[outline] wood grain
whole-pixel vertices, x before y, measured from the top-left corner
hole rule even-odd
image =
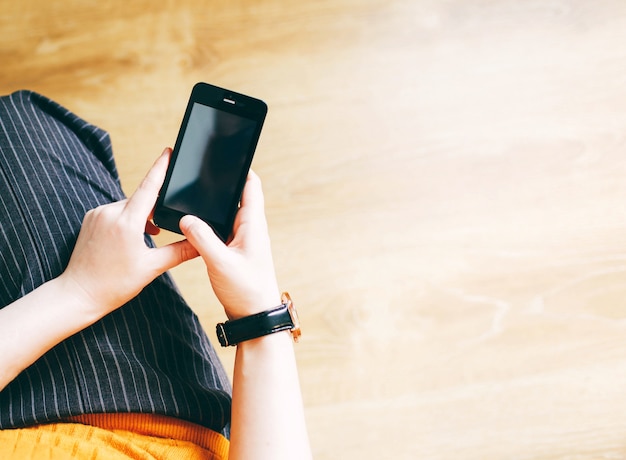
[[[615,459],[626,458],[626,153],[626,3],[618,0],[521,2],[513,0],[330,0],[290,2],[276,0],[123,2],[0,1],[0,88],[4,94],[24,87],[44,93],[111,133],[125,190],[131,193],[162,147],[173,144],[191,86],[197,81],[208,81],[265,99],[271,109],[253,167],[263,178],[278,275],[299,305],[305,333],[297,351],[310,431],[316,459]],[[201,264],[195,261],[173,272],[213,339],[213,325],[222,318]],[[218,350],[229,367],[233,351]]]

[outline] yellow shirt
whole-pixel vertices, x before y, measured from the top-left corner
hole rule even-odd
[[[39,460],[80,460],[84,459],[95,460],[163,459],[174,460],[224,460],[228,458],[229,442],[223,436],[209,429],[192,423],[166,416],[145,414],[95,414],[74,417],[63,422],[18,429],[0,430],[0,459]]]

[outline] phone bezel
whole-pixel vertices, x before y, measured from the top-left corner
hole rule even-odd
[[[153,222],[159,227],[180,234],[179,221],[186,213],[164,206],[164,200],[174,167],[178,158],[182,141],[185,134],[192,109],[196,103],[253,120],[257,123],[257,128],[253,136],[249,150],[246,154],[245,162],[238,180],[235,196],[229,206],[228,218],[225,224],[205,220],[223,241],[227,241],[231,233],[235,217],[247,175],[251,165],[268,109],[265,101],[206,83],[200,82],[193,87],[176,140],[164,182],[160,190],[153,215]],[[224,98],[234,102],[226,102]]]

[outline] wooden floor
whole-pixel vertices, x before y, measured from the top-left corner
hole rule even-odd
[[[298,353],[309,427],[316,459],[625,459],[626,451],[626,1],[548,0],[544,1],[488,0],[266,0],[58,2],[39,0],[0,0],[0,89],[4,94],[24,87],[44,93],[111,133],[125,190],[131,193],[158,153],[174,141],[190,89],[196,81],[207,81],[264,99],[271,109],[253,167],[263,178],[279,281],[298,302],[305,331]],[[223,319],[199,261],[174,271],[183,291],[213,336],[214,323]],[[229,367],[233,350],[219,351]]]

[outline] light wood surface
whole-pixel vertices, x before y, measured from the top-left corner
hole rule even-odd
[[[316,459],[626,459],[626,18],[626,3],[621,0],[492,1],[488,0],[149,1],[111,2],[0,0],[0,90],[33,89],[51,97],[111,133],[125,190],[131,193],[158,153],[174,141],[189,92],[195,81],[207,81],[264,99],[271,109],[253,167],[263,179],[279,280],[297,301],[304,326],[303,342],[297,348],[310,433]],[[213,324],[223,319],[199,261],[173,271],[183,291],[214,339]],[[218,350],[229,368],[234,353]]]

